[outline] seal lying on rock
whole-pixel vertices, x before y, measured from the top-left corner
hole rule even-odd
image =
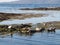
[[[30,30],[30,32],[42,32],[46,29],[44,28],[37,28],[34,30]]]
[[[53,31],[55,31],[56,28],[55,27],[51,27],[47,29],[48,32]]]

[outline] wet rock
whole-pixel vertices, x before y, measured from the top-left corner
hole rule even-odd
[[[0,20],[2,21],[3,20],[14,19],[23,19],[35,17],[39,17],[48,16],[45,14],[22,14],[10,13],[1,13],[0,11]]]

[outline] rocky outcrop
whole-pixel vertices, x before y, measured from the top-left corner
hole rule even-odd
[[[51,7],[47,8],[49,7],[45,8],[23,8],[18,10],[60,10],[60,7],[55,7],[57,8],[53,7],[55,8]]]
[[[2,21],[3,20],[14,19],[22,19],[34,17],[39,17],[48,16],[45,14],[21,14],[9,13],[0,13],[0,20]]]

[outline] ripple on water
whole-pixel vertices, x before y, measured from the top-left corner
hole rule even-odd
[[[49,33],[45,32],[41,33],[35,33],[34,35],[30,36],[23,36],[14,34],[12,38],[8,37],[2,38],[0,38],[0,44],[3,45],[21,45],[19,44],[24,45],[51,45],[49,44],[54,45],[59,45],[60,43],[60,30],[56,30],[56,32],[54,33]],[[58,36],[58,34],[59,34],[59,35]]]

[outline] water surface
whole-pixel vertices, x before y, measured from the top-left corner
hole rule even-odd
[[[42,32],[36,33],[35,33],[32,35],[27,35],[18,33],[14,33],[12,37],[9,35],[0,35],[0,45],[60,45],[60,28],[58,31],[57,29],[55,33],[53,32],[49,32],[51,33],[46,32],[40,33]]]

